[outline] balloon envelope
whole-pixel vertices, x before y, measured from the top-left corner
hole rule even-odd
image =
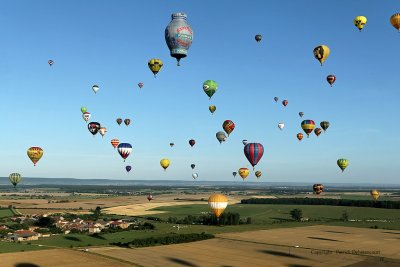
[[[248,143],[244,148],[244,153],[246,157],[250,163],[253,167],[257,164],[262,157],[264,152],[264,149],[262,144],[258,143]]]
[[[301,127],[303,130],[307,135],[308,138],[309,136],[309,134],[313,131],[315,126],[315,122],[312,120],[303,120],[301,124]]]
[[[156,76],[156,74],[160,71],[163,66],[163,62],[159,59],[154,58],[150,60],[149,59],[148,65],[149,69],[153,72],[154,76],[155,78]]]
[[[43,155],[44,152],[42,148],[38,147],[31,147],[27,150],[27,154],[28,156],[34,164],[35,167],[37,163],[40,160]]]
[[[189,143],[192,148],[195,144],[196,143],[194,139],[190,139],[189,142]]]
[[[215,81],[211,80],[208,80],[203,83],[203,89],[205,93],[209,96],[209,100],[217,90],[218,89],[218,85]]]
[[[91,114],[88,112],[86,112],[82,114],[82,116],[85,122],[86,122],[91,118]]]
[[[225,120],[222,126],[224,130],[228,135],[228,137],[233,130],[234,130],[235,126],[234,122],[230,120]]]
[[[18,173],[11,173],[9,176],[9,180],[10,182],[14,187],[14,189],[17,185],[22,179],[21,175]]]
[[[95,93],[97,93],[98,89],[99,91],[99,86],[98,85],[94,85],[93,84],[92,89],[94,92]]]
[[[160,164],[165,171],[169,166],[170,164],[170,161],[167,159],[162,159],[160,162]]]
[[[121,143],[116,147],[118,148],[118,152],[123,159],[124,159],[124,161],[128,158],[132,151],[132,145],[128,143]]]
[[[288,100],[283,100],[282,103],[285,107],[288,105]]]
[[[321,66],[328,57],[330,53],[330,48],[325,45],[322,45],[315,47],[313,51],[314,57],[320,62]]]
[[[372,197],[374,200],[375,201],[379,198],[380,194],[381,193],[377,190],[371,190],[370,193]]]
[[[238,172],[232,172],[233,177],[236,177],[237,173]]]
[[[198,177],[198,173],[193,173],[192,175],[193,179],[199,178]]]
[[[298,133],[297,136],[297,137],[300,142],[303,138],[303,134],[302,133]]]
[[[216,133],[216,137],[219,142],[220,142],[220,144],[225,141],[226,141],[227,138],[225,133],[221,131],[220,131]]]
[[[390,22],[394,28],[395,27],[400,33],[400,13],[395,13],[397,14],[392,15],[390,19]]]
[[[338,159],[337,162],[337,164],[342,171],[343,173],[344,171],[347,167],[349,163],[347,159],[343,159],[342,157],[342,159]]]
[[[315,184],[314,183],[313,188],[314,193],[318,195],[322,193],[324,188],[325,187],[321,184]]]
[[[262,35],[258,34],[255,36],[255,40],[258,42],[260,42],[262,39]]]
[[[131,120],[127,118],[127,119],[124,120],[125,125],[128,126],[131,122]]]
[[[359,29],[360,33],[361,31],[365,26],[367,22],[367,18],[364,16],[357,16],[354,20],[354,25]]]
[[[320,124],[321,128],[325,131],[327,130],[330,125],[331,124],[327,121],[322,121]]]
[[[196,165],[195,164],[191,164],[191,168],[194,169]]]
[[[129,173],[131,171],[132,167],[128,165],[128,166],[125,167],[126,171]]]
[[[210,208],[216,217],[219,218],[223,211],[224,211],[228,204],[228,200],[224,195],[220,194],[212,194],[209,198],[208,200],[208,204]]]
[[[116,121],[118,124],[119,125],[124,121],[120,118],[117,118]]]
[[[209,111],[213,114],[216,110],[216,106],[214,105],[210,105],[209,107]]]
[[[112,138],[111,143],[114,148],[115,149],[119,144],[120,143],[118,139],[113,139]]]
[[[96,122],[90,122],[88,125],[88,129],[93,136],[97,134],[98,130],[99,132],[101,125],[100,127],[100,123]]]
[[[327,81],[331,86],[331,88],[333,84],[336,80],[336,76],[334,75],[328,75],[326,79],[327,79]]]
[[[243,180],[245,180],[249,174],[249,169],[247,168],[240,168],[238,172],[239,172],[239,174]]]

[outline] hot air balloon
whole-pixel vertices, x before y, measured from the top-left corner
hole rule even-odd
[[[174,143],[171,143],[169,144],[171,148],[172,147],[174,146]]]
[[[180,66],[180,59],[186,57],[191,44],[193,39],[193,30],[187,22],[187,15],[183,13],[173,13],[171,21],[165,30],[165,39],[170,52],[171,57],[176,58],[177,62],[177,66]]]
[[[307,135],[308,138],[309,136],[309,135],[313,130],[315,126],[315,122],[312,120],[304,120],[303,122],[302,120],[301,127],[303,130]]]
[[[150,192],[147,196],[147,198],[149,202],[155,198],[153,196]]]
[[[228,135],[229,138],[230,133],[234,130],[235,126],[234,122],[230,120],[225,120],[223,123],[222,127],[224,130]]]
[[[276,102],[280,99],[278,97],[274,97],[274,101]]]
[[[31,147],[27,150],[27,154],[28,156],[34,164],[35,167],[37,163],[40,160],[43,155],[44,151],[39,147]]]
[[[155,78],[156,76],[156,74],[160,71],[163,66],[163,62],[159,59],[154,58],[150,60],[149,59],[148,65],[149,69],[153,72],[154,76]]]
[[[124,120],[125,125],[128,126],[129,126],[129,125],[131,121],[131,120],[127,118],[127,119]]]
[[[313,53],[314,53],[314,57],[320,62],[321,66],[328,57],[330,53],[330,48],[324,45],[321,45],[314,48]]]
[[[354,20],[354,25],[359,29],[360,33],[362,29],[363,29],[367,22],[367,18],[364,16],[357,16]]]
[[[125,163],[125,161],[131,153],[132,151],[132,145],[128,143],[120,143],[117,147],[120,155],[124,160]]]
[[[170,161],[167,159],[162,159],[160,162],[160,164],[164,170],[165,172],[166,170],[169,166],[170,165]]]
[[[343,173],[345,169],[346,169],[348,165],[348,160],[346,159],[341,158],[343,159],[338,159],[337,162],[337,164],[342,171]]]
[[[318,138],[319,136],[322,132],[323,131],[319,128],[315,128],[314,130],[314,134],[315,133]]]
[[[256,171],[255,174],[256,177],[259,178],[262,176],[262,172],[260,171]]]
[[[239,174],[243,180],[244,181],[247,177],[249,174],[249,169],[247,168],[240,168],[238,172],[239,172]]]
[[[282,103],[284,107],[285,105],[285,108],[288,104],[288,100],[283,100]]]
[[[48,60],[49,67],[50,65],[51,67],[54,63],[54,61],[52,60]]]
[[[118,125],[122,125],[120,124],[124,121],[120,118],[117,118],[116,121],[118,124]]]
[[[262,40],[262,35],[257,34],[256,36],[255,34],[255,39],[258,43],[259,42]]]
[[[254,167],[259,161],[262,158],[264,151],[263,145],[259,143],[248,143],[244,148],[244,153],[246,157],[250,163],[253,167],[254,170]]]
[[[285,125],[283,124],[285,123],[278,123],[278,127],[281,131],[283,129]]]
[[[302,118],[304,115],[304,113],[303,112],[299,112],[299,116]]]
[[[314,184],[313,186],[313,190],[315,194],[319,196],[323,191],[324,187],[322,184]]]
[[[210,208],[213,212],[217,219],[218,220],[220,216],[227,206],[228,204],[228,200],[224,195],[220,194],[213,194],[209,197],[208,202],[208,204]]]
[[[14,187],[15,189],[17,185],[22,179],[21,175],[18,173],[11,173],[9,176],[9,180]]]
[[[192,175],[193,179],[196,179],[198,177],[198,173],[193,173]]]
[[[245,139],[243,140],[242,141],[243,145],[247,145],[248,141]]]
[[[332,87],[334,82],[336,81],[336,76],[334,75],[328,75],[326,79],[327,79],[327,81],[331,86]]]
[[[88,112],[86,112],[82,114],[82,116],[85,122],[89,122],[87,121],[91,118],[91,114]]]
[[[220,131],[216,133],[216,137],[219,142],[220,142],[220,144],[225,141],[226,141],[227,138],[224,132]]]
[[[129,173],[131,171],[132,167],[128,165],[128,166],[125,167],[126,171]]]
[[[113,139],[112,138],[111,143],[114,148],[115,149],[119,144],[120,143],[118,139]]]
[[[84,106],[81,107],[81,112],[83,113],[87,112],[87,108]]]
[[[140,82],[139,81],[138,86],[140,89],[144,86],[144,83]]]
[[[217,90],[218,89],[218,85],[215,81],[211,80],[208,80],[203,83],[203,89],[205,93],[209,96],[209,100]]]
[[[93,136],[96,135],[99,130],[101,126],[100,127],[100,123],[96,122],[90,122],[88,125],[88,129]]]
[[[98,89],[99,91],[99,86],[98,85],[94,85],[93,84],[92,89],[94,92],[95,93],[97,93]]]
[[[191,164],[191,168],[194,169],[195,168],[195,164]]]
[[[393,27],[395,27],[398,31],[399,33],[400,31],[400,13],[395,13],[397,14],[392,15],[390,19],[390,21]]]
[[[214,105],[210,105],[209,107],[209,111],[213,114],[216,110],[216,106]]]
[[[100,129],[98,131],[103,138],[106,133],[107,131],[107,128],[105,127],[100,127]]]
[[[235,178],[237,174],[237,172],[232,172],[233,177]]]
[[[298,133],[297,136],[297,137],[300,142],[303,138],[303,134],[302,133]]]
[[[189,143],[192,148],[195,144],[196,143],[194,139],[190,139],[189,142]]]
[[[375,201],[377,201],[380,195],[380,192],[377,190],[371,190],[370,193],[372,197],[374,200]]]
[[[330,124],[328,121],[322,121],[320,124],[321,128],[325,131],[327,130]]]

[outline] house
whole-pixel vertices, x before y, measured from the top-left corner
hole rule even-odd
[[[37,226],[29,226],[28,230],[32,231],[36,231],[34,230],[41,228]]]
[[[101,232],[101,231],[100,227],[99,227],[95,225],[90,225],[88,226],[89,228],[89,233],[97,233]]]
[[[109,224],[109,228],[118,228],[125,229],[129,227],[130,223],[123,222],[122,220],[117,220],[119,221],[113,221]]]
[[[39,234],[28,230],[20,230],[16,231],[7,237],[11,241],[25,241],[38,240]]]

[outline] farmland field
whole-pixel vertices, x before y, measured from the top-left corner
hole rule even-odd
[[[8,208],[0,208],[0,218],[5,218],[13,216],[13,212]]]

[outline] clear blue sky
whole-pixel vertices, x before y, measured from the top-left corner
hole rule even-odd
[[[390,25],[389,16],[400,11],[400,4],[396,1],[293,1],[289,2],[275,1],[93,1],[26,1],[3,1],[0,6],[0,107],[1,129],[0,176],[7,176],[12,172],[19,172],[25,177],[55,177],[133,179],[192,179],[190,164],[194,163],[200,180],[233,180],[232,172],[250,166],[243,153],[242,139],[262,143],[266,152],[255,169],[263,172],[262,181],[399,183],[400,162],[399,87],[400,34]],[[194,31],[194,40],[187,56],[177,68],[175,59],[170,57],[163,33],[174,12],[185,12]],[[330,128],[318,138],[314,135],[299,142],[295,135],[301,131],[299,111],[305,112],[304,119],[331,122]],[[81,116],[80,107],[85,105],[92,114],[92,121],[98,121],[109,130],[103,139],[99,134],[93,138]],[[109,142],[113,137],[131,143],[134,151],[125,163]],[[227,141],[220,145],[215,136],[226,119],[234,120],[236,128]],[[327,44],[332,52],[322,68],[313,56],[313,48],[321,44]],[[44,148],[44,155],[35,168],[25,151],[33,145]],[[202,82],[210,78],[218,82],[219,89],[210,101],[202,89]],[[150,58],[161,58],[165,64],[156,79],[146,65]],[[360,34],[352,21],[358,14],[368,17],[367,25]],[[341,157],[349,159],[350,164],[343,174],[335,163]],[[130,127],[116,125],[116,117],[133,119]],[[170,158],[171,164],[165,174],[159,164],[161,158]],[[336,74],[337,80],[332,89],[326,81],[327,74]],[[263,34],[262,43],[255,43],[254,34]],[[101,86],[96,96],[91,89],[93,83]],[[218,107],[212,116],[208,110],[210,103]],[[187,142],[192,137],[197,143],[192,149]],[[290,103],[285,109],[280,102],[286,98]],[[285,129],[281,132],[276,125],[285,122]],[[132,172],[127,174],[124,167],[132,164]],[[137,82],[144,82],[144,89],[138,90]],[[51,67],[46,63],[50,58],[56,63]],[[252,172],[247,180],[256,181]],[[273,101],[274,96],[279,96],[279,104]],[[176,145],[170,149],[169,142]]]

